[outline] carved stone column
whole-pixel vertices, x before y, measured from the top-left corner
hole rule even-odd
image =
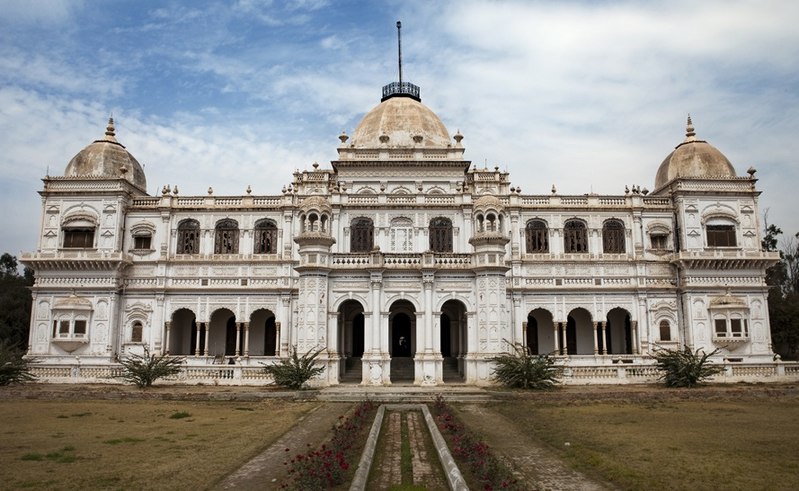
[[[600,336],[601,334],[599,328],[599,322],[593,322],[594,336],[594,355],[598,355],[599,353],[599,348],[598,350]]]
[[[632,320],[631,322],[632,348],[633,354],[638,355],[640,350],[639,349],[638,320]]]
[[[205,337],[204,342],[203,353],[204,357],[209,355],[209,349],[210,327],[210,322],[206,323],[205,324]]]
[[[195,323],[196,328],[195,345],[195,356],[200,356],[202,352],[201,341],[201,333],[204,328],[204,323]]]
[[[244,349],[243,353],[244,357],[249,357],[249,340],[250,328],[250,324],[249,322],[245,322],[244,324],[243,322],[244,332]]]
[[[170,321],[166,321],[165,323],[164,321],[165,333],[165,341],[164,354],[169,355],[171,332],[171,323]]]
[[[601,327],[603,346],[602,352],[603,356],[608,354],[607,332],[607,322],[601,322]]]
[[[241,337],[242,323],[236,323],[236,342],[235,347],[234,356],[238,357],[241,353],[240,349],[241,343]]]

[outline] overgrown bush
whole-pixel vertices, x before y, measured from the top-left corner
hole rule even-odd
[[[123,372],[121,376],[125,381],[130,382],[141,388],[151,387],[156,380],[178,374],[182,369],[182,365],[185,360],[183,357],[174,357],[167,355],[159,355],[151,354],[148,348],[145,345],[143,354],[133,354],[120,360]]]
[[[657,368],[662,372],[660,377],[667,387],[692,387],[698,385],[705,380],[723,371],[723,366],[714,366],[709,358],[719,352],[718,348],[709,353],[705,353],[701,348],[694,352],[687,345],[680,349],[658,349],[653,353],[657,363]]]
[[[4,386],[14,384],[21,384],[36,379],[31,370],[31,365],[34,360],[24,358],[24,351],[20,349],[9,341],[5,340],[0,343],[0,386]]]
[[[495,380],[505,386],[515,388],[540,390],[552,388],[557,384],[562,373],[562,368],[557,366],[554,357],[547,355],[535,355],[528,353],[527,348],[518,342],[510,345],[514,351],[491,358],[490,361],[494,362],[493,373]]]
[[[267,374],[272,376],[275,383],[280,386],[296,390],[302,389],[305,384],[312,378],[324,372],[324,367],[316,366],[316,358],[325,348],[320,348],[314,351],[310,350],[301,356],[298,354],[295,346],[291,351],[290,358],[281,360],[279,363],[264,366],[264,370]]]

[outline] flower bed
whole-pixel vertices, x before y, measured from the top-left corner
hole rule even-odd
[[[291,490],[323,490],[342,484],[347,476],[350,468],[352,459],[357,459],[357,444],[365,440],[365,434],[374,418],[376,406],[370,401],[358,403],[353,413],[348,417],[341,416],[333,429],[333,434],[330,440],[317,449],[312,449],[303,454],[298,454],[285,463],[289,468],[289,479],[280,488]],[[286,452],[291,452],[287,447]]]
[[[481,489],[488,491],[493,490],[515,490],[526,489],[513,476],[511,472],[493,453],[488,445],[473,434],[459,421],[443,398],[439,396],[436,400],[433,409],[437,426],[445,439],[461,470],[469,474],[473,483],[479,485]]]

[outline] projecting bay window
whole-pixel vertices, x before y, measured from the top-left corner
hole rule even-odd
[[[720,224],[710,224],[706,226],[707,247],[737,247],[736,233],[736,229],[734,225]]]
[[[75,228],[71,227],[69,228],[64,228],[63,231],[64,236],[63,243],[63,248],[75,248],[90,249],[94,247],[94,242],[95,228]]]
[[[53,321],[53,336],[55,339],[74,338],[86,338],[87,334],[87,320],[82,318],[62,318]]]
[[[749,330],[748,321],[741,313],[733,313],[728,315],[720,314],[714,315],[714,340],[722,342],[727,341],[746,341],[749,337]]]

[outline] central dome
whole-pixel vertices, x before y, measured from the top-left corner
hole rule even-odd
[[[355,130],[352,137],[352,146],[356,148],[401,147],[448,147],[451,143],[449,133],[444,125],[435,113],[423,104],[410,97],[391,97],[382,102],[366,114]]]

